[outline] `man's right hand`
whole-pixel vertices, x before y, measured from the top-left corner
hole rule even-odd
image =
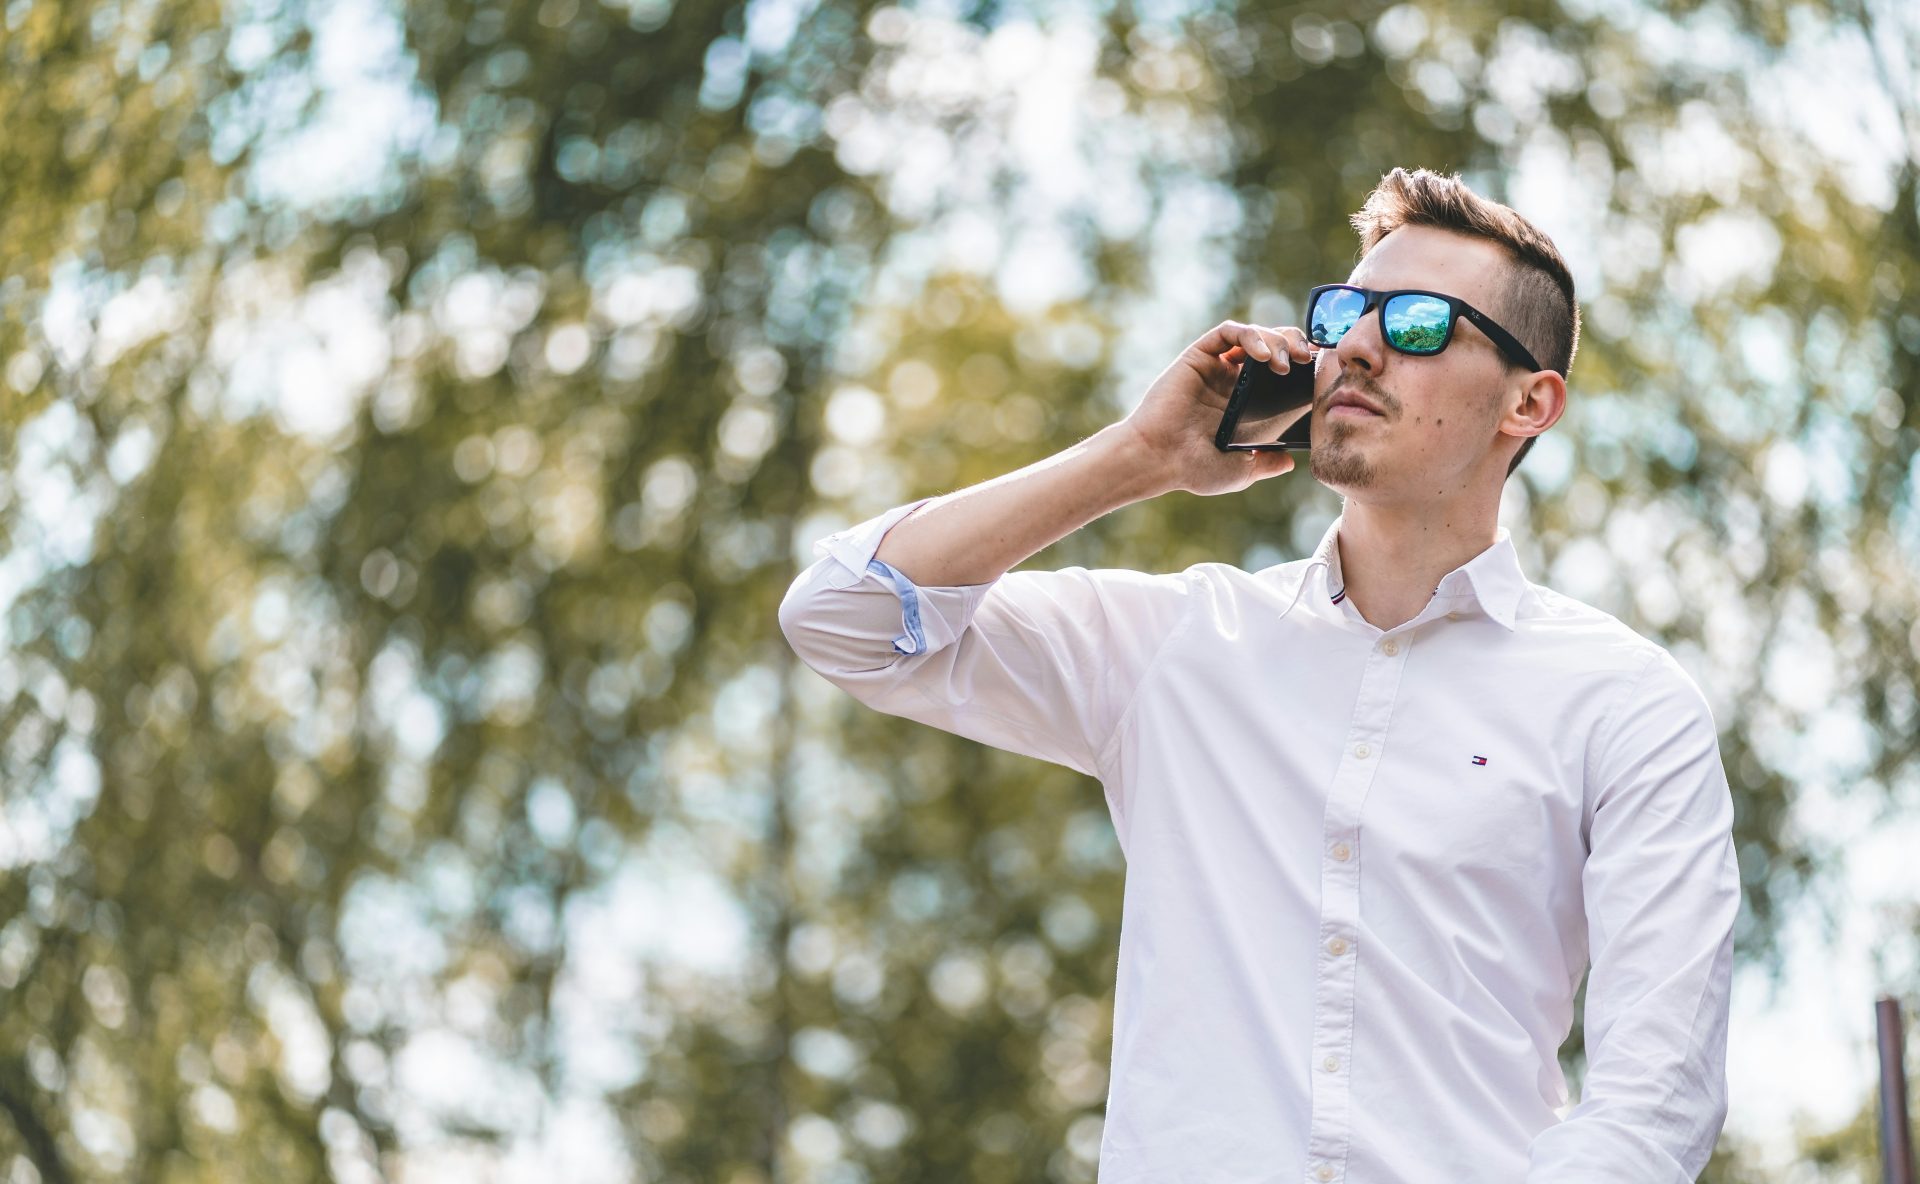
[[[1173,487],[1205,496],[1240,491],[1256,481],[1292,470],[1294,458],[1285,452],[1220,451],[1214,444],[1214,436],[1244,361],[1268,365],[1278,373],[1286,374],[1292,365],[1311,365],[1318,350],[1297,327],[1273,329],[1225,320],[1188,346],[1151,384],[1139,405],[1121,423],[1134,433]]]
[[[1205,495],[1231,492],[1293,468],[1293,458],[1284,453],[1217,450],[1212,440],[1248,349],[1264,348],[1268,357],[1254,359],[1284,374],[1291,364],[1309,364],[1313,351],[1298,328],[1269,329],[1226,321],[1192,344],[1155,380],[1134,412],[1056,454],[1011,473],[931,499],[892,525],[873,555],[921,587],[988,584],[1025,559],[1088,522],[1116,509],[1178,488]]]

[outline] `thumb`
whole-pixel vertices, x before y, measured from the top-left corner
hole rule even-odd
[[[1253,454],[1256,458],[1254,468],[1254,480],[1261,480],[1287,473],[1295,467],[1295,460],[1290,452],[1263,452]]]

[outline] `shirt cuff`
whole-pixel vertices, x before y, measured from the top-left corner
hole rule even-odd
[[[815,555],[828,555],[836,560],[841,570],[828,580],[831,586],[844,589],[853,586],[869,574],[869,565],[884,536],[896,523],[932,498],[929,496],[891,509],[875,517],[825,537],[814,544]]]
[[[901,601],[902,607],[904,634],[893,639],[894,650],[903,654],[914,654],[922,652],[927,648],[925,635],[920,616],[919,589],[903,574],[881,561],[872,558],[867,569],[893,589]]]
[[[834,561],[826,582],[835,589],[846,590],[871,577],[894,593],[900,603],[903,631],[891,641],[894,650],[901,655],[917,655],[939,650],[957,640],[994,583],[948,587],[918,586],[903,573],[873,556],[886,533],[903,518],[931,499],[931,495],[895,508],[815,542],[814,551]]]

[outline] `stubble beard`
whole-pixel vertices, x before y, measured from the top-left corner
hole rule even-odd
[[[1353,442],[1360,425],[1348,420],[1337,420],[1324,414],[1313,426],[1313,443],[1309,451],[1309,467],[1312,477],[1324,486],[1357,489],[1373,488],[1380,478],[1379,467]],[[1336,383],[1329,393],[1329,398],[1345,386],[1358,387],[1390,416],[1399,409],[1393,398],[1366,381]]]
[[[1318,483],[1331,487],[1362,489],[1373,487],[1378,477],[1377,466],[1353,444],[1354,425],[1342,421],[1315,425],[1313,446],[1309,450],[1310,473]]]

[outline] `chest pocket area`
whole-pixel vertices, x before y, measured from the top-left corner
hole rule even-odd
[[[1520,753],[1475,752],[1456,743],[1441,754],[1441,761],[1397,759],[1388,752],[1362,806],[1363,828],[1371,834],[1370,848],[1377,856],[1383,848],[1411,874],[1429,873],[1439,879],[1535,880],[1556,846],[1556,791],[1550,773]]]

